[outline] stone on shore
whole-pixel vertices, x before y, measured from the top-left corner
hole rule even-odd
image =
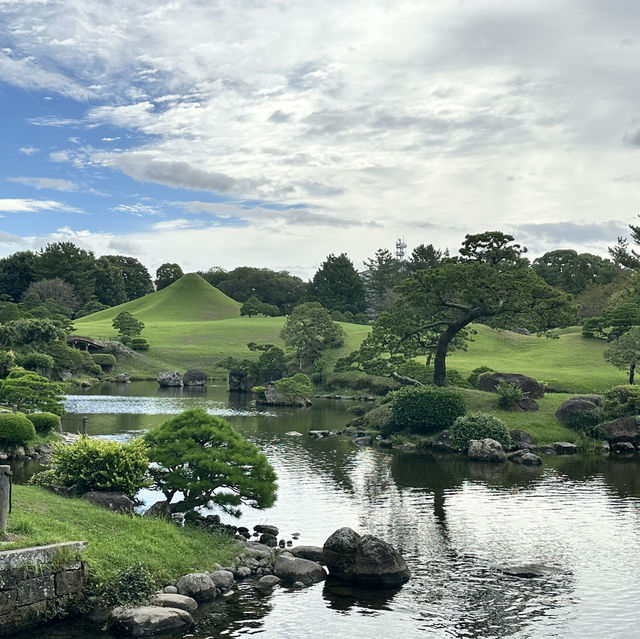
[[[173,594],[164,592],[162,593],[158,593],[152,597],[150,603],[156,606],[181,609],[190,613],[196,610],[198,606],[197,602],[191,597],[175,593]]]
[[[273,574],[278,577],[285,583],[301,582],[308,585],[322,581],[326,578],[326,572],[320,564],[309,560],[290,556],[283,554],[278,557],[273,569]]]
[[[638,423],[635,417],[623,417],[610,422],[599,424],[596,429],[597,435],[611,444],[619,442],[638,442],[639,438]]]
[[[133,512],[134,506],[133,501],[127,496],[119,492],[99,491],[91,491],[82,495],[82,499],[86,500],[95,505],[120,513],[129,513]]]
[[[211,579],[217,588],[223,591],[228,589],[232,587],[235,582],[234,574],[227,570],[217,570],[209,574]]]
[[[202,371],[195,369],[191,369],[193,370],[189,370],[184,374],[183,381],[184,386],[205,386],[208,378],[207,374]]]
[[[291,547],[290,552],[296,557],[303,558],[320,564],[324,564],[324,552],[322,547],[316,546],[302,546]]]
[[[194,598],[197,602],[208,601],[216,597],[216,586],[208,574],[204,573],[191,573],[181,577],[176,584],[179,594],[185,595]]]
[[[111,612],[112,619],[115,623],[127,632],[135,636],[150,636],[155,634],[175,631],[184,628],[193,624],[193,620],[189,612],[176,608],[169,608],[158,606],[141,606],[132,608],[118,607]]]
[[[261,577],[255,585],[255,588],[261,591],[268,591],[279,585],[281,581],[280,578],[274,575],[266,575]]]
[[[323,547],[323,554],[330,575],[345,581],[376,587],[394,587],[399,586],[409,580],[411,574],[404,560],[398,551],[382,540],[371,535],[365,535],[361,536],[350,528],[344,527],[334,532],[326,541]]]
[[[467,455],[471,460],[495,463],[502,463],[506,461],[506,454],[500,442],[490,438],[486,438],[481,440],[470,440]]]

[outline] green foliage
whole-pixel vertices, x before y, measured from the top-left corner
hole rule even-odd
[[[36,373],[19,368],[14,368],[5,379],[0,382],[0,399],[12,405],[16,405],[22,409],[46,411],[60,416],[64,412],[62,392],[62,388],[59,384],[52,382]]]
[[[624,302],[605,309],[601,316],[590,317],[584,320],[582,332],[583,337],[589,338],[610,339],[623,334],[628,331],[631,327],[640,325],[640,308],[636,302]]]
[[[293,397],[310,397],[313,393],[313,385],[309,377],[303,373],[297,373],[292,376],[273,381],[273,385],[281,392]]]
[[[377,317],[383,311],[390,309],[394,299],[393,289],[404,278],[401,269],[401,263],[388,249],[380,249],[375,252],[374,257],[364,261],[366,270],[362,277],[364,282],[367,305],[367,310],[372,317]]]
[[[68,346],[65,342],[57,341],[50,344],[45,347],[44,351],[54,359],[53,375],[57,376],[61,376],[63,372],[70,372],[77,375],[84,373],[90,373],[95,366],[91,356],[88,352],[79,350]]]
[[[412,273],[422,270],[439,266],[443,259],[448,257],[448,251],[443,252],[437,249],[431,244],[425,245],[421,244],[415,248],[414,248],[407,262],[407,266]]]
[[[367,413],[367,407],[361,404],[357,404],[359,405],[354,405],[347,408],[347,412],[355,416],[361,416]]]
[[[628,378],[629,384],[633,384],[635,371],[637,365],[640,360],[640,327],[637,326],[630,329],[615,340],[611,342],[603,354],[603,358],[610,363],[620,369],[629,371]]]
[[[154,288],[148,270],[136,258],[118,255],[107,255],[101,257],[99,261],[117,267],[122,274],[123,281],[126,300],[134,300],[154,292]],[[98,299],[104,303],[111,306],[115,300],[120,294],[118,285],[110,294],[108,298],[102,299],[98,294]]]
[[[30,477],[27,483],[34,486],[45,486],[58,485],[60,484],[60,480],[55,470],[51,468],[35,473]]]
[[[458,450],[463,451],[467,451],[470,440],[479,440],[487,438],[493,439],[501,443],[504,448],[510,445],[511,441],[507,427],[503,421],[492,415],[485,413],[471,413],[467,415],[458,417],[451,427],[450,433],[452,445]]]
[[[29,353],[18,354],[16,357],[16,364],[21,367],[27,370],[39,372],[49,372],[54,366],[54,359],[50,355],[39,352],[27,352]]]
[[[59,416],[55,414],[47,412],[41,412],[37,413],[31,413],[26,416],[33,425],[38,434],[45,434],[59,429],[61,421]]]
[[[358,371],[348,371],[350,372],[335,373],[327,376],[325,382],[325,388],[330,391],[362,391],[362,393],[377,395],[381,396],[385,395],[391,391],[398,389],[399,385],[395,380],[385,377],[372,375],[368,375]]]
[[[310,285],[309,295],[311,299],[330,311],[335,311],[358,313],[366,310],[365,291],[363,283],[352,263],[344,252],[338,256],[330,254],[315,274]]]
[[[490,373],[494,371],[494,369],[488,366],[483,365],[473,369],[467,380],[471,388],[478,388],[478,384],[480,379],[480,376],[485,373]]]
[[[109,307],[121,304],[128,300],[123,269],[118,265],[113,263],[106,255],[96,260],[95,269],[96,278],[93,302]],[[95,308],[92,312],[96,312],[103,309]],[[83,314],[86,314],[87,305],[85,305]],[[91,300],[88,304],[92,304]]]
[[[146,603],[156,590],[158,585],[151,572],[140,562],[136,562],[115,574],[113,578],[102,589],[105,593],[102,598],[102,604],[109,609],[118,606],[136,606]]]
[[[175,263],[163,263],[156,271],[156,281],[155,279],[156,290],[161,290],[165,288],[182,277],[183,277],[184,273],[180,266]]]
[[[116,358],[113,354],[107,353],[96,353],[91,355],[93,361],[104,369],[111,368],[116,365]]]
[[[75,318],[83,317],[100,311],[109,308],[109,306],[95,299],[93,299],[88,302],[75,313]]]
[[[126,311],[122,311],[113,319],[112,324],[113,328],[117,329],[120,337],[126,340],[137,336],[141,333],[145,326],[143,322],[135,318],[132,313]]]
[[[70,446],[55,444],[51,462],[57,476],[62,485],[77,487],[79,493],[91,491],[110,491],[121,492],[129,496],[133,496],[148,483],[146,477],[149,461],[147,454],[148,448],[144,440],[138,438],[126,443],[89,438],[84,436]]]
[[[0,350],[0,378],[6,377],[15,364],[15,355],[13,351],[9,350]]]
[[[0,413],[0,441],[3,445],[16,446],[22,445],[36,438],[36,433],[33,423],[22,413]]]
[[[502,381],[496,386],[496,392],[498,395],[498,404],[502,409],[510,410],[516,407],[517,403],[524,398],[524,393],[520,388],[510,383]]]
[[[289,316],[281,333],[281,337],[289,349],[293,350],[301,365],[305,362],[312,363],[318,359],[326,349],[337,348],[343,344],[345,336],[344,330],[337,324],[331,320],[329,313],[317,302],[312,302],[298,305]]]
[[[461,388],[472,388],[472,387],[466,378],[458,371],[454,369],[448,368],[446,372],[446,377],[447,385],[456,387]]]
[[[148,432],[144,437],[150,446],[149,457],[154,464],[149,469],[156,485],[164,494],[169,504],[178,491],[183,494],[183,500],[174,505],[175,510],[184,512],[200,506],[217,505],[226,512],[236,516],[240,514],[238,507],[244,503],[256,508],[267,508],[274,503],[276,490],[275,473],[264,455],[229,424],[218,417],[209,415],[202,409],[191,409],[166,421],[157,428]]]
[[[578,432],[582,432],[591,437],[595,437],[595,427],[599,424],[607,421],[607,417],[600,406],[594,410],[588,410],[576,411],[572,413],[564,420],[563,425],[570,429]]]
[[[143,337],[136,336],[127,341],[130,348],[136,351],[147,351],[150,347],[149,342]]]
[[[246,316],[250,317],[260,315],[267,317],[274,317],[280,315],[279,308],[275,305],[261,302],[254,294],[241,306],[240,311],[241,316]]]
[[[265,396],[265,386],[261,385],[257,385],[252,387],[251,391],[255,394],[262,398],[266,397]]]
[[[414,359],[411,359],[404,362],[398,367],[397,371],[399,375],[408,377],[416,380],[425,385],[433,385],[433,367],[421,363]]]
[[[613,419],[640,414],[640,387],[632,385],[620,385],[612,388],[605,392],[602,399],[601,408],[603,412],[608,418]]]
[[[30,296],[35,296],[41,304],[43,302],[50,312],[58,312],[72,318],[74,311],[80,306],[73,286],[59,277],[51,279],[43,279],[31,283],[24,294],[23,300]]]
[[[4,346],[42,346],[65,337],[65,332],[58,322],[51,319],[42,319],[26,318],[13,321],[0,325],[0,344]]]
[[[272,346],[267,350],[262,352],[257,362],[251,365],[251,371],[259,381],[271,381],[283,377],[287,370],[287,365],[284,351],[280,347]]]
[[[426,434],[439,431],[450,427],[456,418],[465,414],[466,410],[464,399],[460,393],[451,389],[436,387],[419,387],[414,386],[401,388],[394,396],[391,402],[394,426],[393,431],[405,431],[417,434]]]

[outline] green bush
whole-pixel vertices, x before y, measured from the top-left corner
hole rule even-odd
[[[98,439],[91,439],[85,436],[70,446],[55,444],[52,459],[52,466],[63,485],[76,486],[80,494],[90,491],[113,491],[132,496],[148,483],[145,478],[148,469],[147,444],[141,439],[135,439],[128,443],[123,443]]]
[[[108,584],[103,584],[101,588],[104,592],[102,599],[103,605],[108,608],[112,608],[118,606],[134,606],[142,604],[148,601],[151,596],[156,591],[157,585],[153,576],[150,571],[139,562],[138,562],[119,572],[110,580]]]
[[[15,364],[15,356],[14,352],[10,350],[8,351],[0,350],[0,378],[6,377]]]
[[[347,408],[347,412],[355,416],[361,416],[368,412],[366,407],[364,405],[360,404],[358,405],[354,405]]]
[[[612,419],[640,414],[640,387],[633,385],[621,385],[613,387],[604,393],[601,405],[602,411],[607,417]]]
[[[323,373],[319,372],[315,372],[310,375],[310,378],[311,382],[315,385],[319,385],[323,383],[324,377]]]
[[[116,363],[116,358],[114,355],[107,353],[96,353],[91,356],[94,363],[98,365],[103,369],[112,368]]]
[[[593,436],[595,432],[595,427],[599,424],[607,420],[607,417],[599,406],[594,410],[587,410],[577,411],[571,414],[564,420],[563,425],[571,429],[579,432],[583,432],[589,436]]]
[[[149,342],[145,338],[141,337],[134,337],[130,339],[128,344],[130,348],[136,351],[145,351],[149,349]]]
[[[61,421],[59,416],[48,412],[42,412],[38,413],[31,413],[26,416],[31,421],[37,433],[45,434],[58,429],[60,425]]]
[[[27,370],[34,371],[48,371],[54,368],[54,358],[44,353],[33,352],[19,355],[16,356],[16,361],[17,365],[22,367]]]
[[[46,411],[60,415],[64,412],[62,392],[62,387],[58,384],[52,382],[34,372],[19,368],[14,368],[5,379],[0,382],[0,398],[9,404],[18,406],[24,409]]]
[[[477,389],[480,376],[484,373],[490,373],[495,370],[490,367],[483,365],[472,370],[471,374],[468,376],[467,380],[471,388]]]
[[[41,471],[34,474],[30,477],[27,483],[30,485],[41,486],[47,486],[56,485],[60,484],[60,480],[55,470],[50,468],[46,470]]]
[[[251,391],[255,394],[262,398],[265,398],[265,390],[266,392],[265,386],[261,385],[257,385],[253,387],[252,387]]]
[[[447,385],[454,386],[460,388],[464,388],[468,389],[472,388],[470,384],[466,378],[458,371],[454,369],[447,368],[446,375]]]
[[[310,397],[313,393],[313,386],[309,377],[303,373],[297,373],[290,377],[280,379],[273,382],[273,385],[280,391],[288,395],[293,396]]]
[[[0,413],[0,441],[4,444],[11,446],[20,446],[32,440],[36,437],[36,433],[33,423],[22,413]]]
[[[523,391],[519,387],[504,381],[498,384],[496,388],[496,392],[498,395],[498,405],[502,408],[508,410],[512,410],[524,397]]]
[[[391,402],[393,418],[393,424],[390,428],[391,432],[406,431],[417,434],[426,434],[450,428],[456,418],[466,413],[465,401],[460,393],[451,389],[439,387],[419,387],[413,386],[403,388],[396,393]],[[386,436],[391,433],[381,433]]]
[[[510,436],[507,427],[502,420],[492,415],[484,413],[471,413],[465,416],[458,417],[451,427],[450,435],[452,445],[457,449],[461,451],[467,451],[470,440],[479,440],[487,438],[493,439],[501,443],[506,448],[511,442]]]
[[[408,360],[399,366],[397,371],[399,375],[409,377],[418,381],[425,385],[429,385],[433,384],[433,367],[427,367],[426,365],[415,360]]]

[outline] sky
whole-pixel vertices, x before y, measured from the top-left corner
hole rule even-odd
[[[634,0],[533,0],[525,3],[500,0],[159,0],[0,0],[0,257],[21,250],[37,250],[51,242],[70,241],[95,253],[136,256],[153,272],[163,262],[178,262],[185,272],[214,267],[261,266],[310,278],[328,254],[346,252],[358,268],[380,248],[394,249],[397,238],[404,238],[408,252],[421,243],[456,252],[466,234],[501,229],[529,248],[530,258],[561,247],[603,255],[637,220],[640,191],[640,3]]]

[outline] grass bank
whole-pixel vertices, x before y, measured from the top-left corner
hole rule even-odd
[[[189,528],[181,528],[164,520],[135,516],[121,515],[93,505],[81,499],[63,498],[38,487],[15,485],[13,489],[13,507],[8,519],[8,532],[18,536],[15,541],[0,543],[0,549],[5,550],[68,541],[88,541],[88,546],[83,557],[90,563],[92,572],[102,581],[107,582],[118,572],[137,562],[146,567],[161,584],[193,571],[212,570],[215,563],[226,564],[237,555],[237,547],[228,538]]]

